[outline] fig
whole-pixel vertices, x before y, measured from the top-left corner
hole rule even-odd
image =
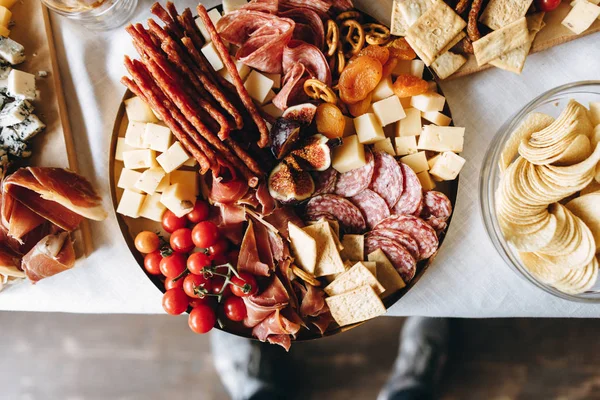
[[[300,133],[301,123],[293,120],[289,120],[282,117],[276,121],[270,132],[271,151],[276,159],[282,159],[291,149],[300,137]]]
[[[319,134],[311,136],[304,141],[302,147],[291,152],[291,156],[293,156],[301,167],[307,170],[318,171],[323,171],[329,168],[331,164],[331,151],[328,144],[329,140],[326,136]]]
[[[269,192],[273,198],[283,203],[296,203],[308,199],[314,193],[315,189],[314,182],[309,172],[302,170],[292,157],[288,157],[277,165],[271,172],[268,179],[268,184]]]
[[[297,105],[293,106],[286,109],[282,115],[283,118],[301,123],[303,125],[307,126],[311,124],[315,115],[317,108],[314,104],[308,103],[304,103]]]

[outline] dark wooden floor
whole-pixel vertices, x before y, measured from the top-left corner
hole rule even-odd
[[[71,400],[78,399],[227,399],[212,365],[207,336],[194,336],[188,330],[185,318],[162,316],[107,316],[0,312],[0,399],[18,399]],[[451,355],[441,387],[443,399],[600,399],[600,320],[495,320],[455,320]],[[396,356],[398,335],[403,319],[379,318],[348,333],[309,343],[295,344],[289,356],[280,353],[278,368],[296,399],[374,399]]]

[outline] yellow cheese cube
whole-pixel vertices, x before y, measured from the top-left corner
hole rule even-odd
[[[432,169],[435,164],[440,157],[441,154],[438,154],[429,159],[428,160],[429,169]]]
[[[123,161],[123,153],[126,151],[134,150],[135,149],[127,144],[126,145],[125,138],[120,136],[117,140],[117,142],[115,154],[115,159],[119,161]]]
[[[146,196],[142,194],[129,190],[125,190],[121,198],[117,209],[117,213],[133,218],[138,218],[143,203]]]
[[[195,167],[197,163],[197,160],[195,158],[191,157],[181,166],[191,167]]]
[[[250,67],[249,67],[245,64],[239,61],[234,59],[234,63],[242,81],[245,80],[248,75],[251,71]],[[221,75],[221,76],[231,83],[233,83],[233,79],[231,75],[226,68],[224,68],[217,72]]]
[[[150,168],[156,165],[156,156],[154,151],[149,149],[143,149],[141,150],[133,150],[127,151],[123,153],[123,159],[125,168],[130,169],[143,169]]]
[[[271,103],[262,107],[263,111],[275,118],[278,118],[282,116],[283,112],[283,111]]]
[[[452,180],[456,178],[460,172],[466,161],[465,159],[451,152],[445,152],[441,154],[439,159],[435,163],[433,167],[430,171],[430,173],[434,178],[436,177],[442,180]]]
[[[264,75],[255,70],[252,70],[245,81],[244,86],[248,92],[250,96],[260,104],[264,103],[265,99],[273,87],[274,83],[273,80],[269,79]]]
[[[169,173],[177,169],[183,165],[190,157],[179,142],[175,142],[168,150],[156,158],[156,160],[166,173]]]
[[[451,118],[443,114],[438,111],[433,111],[429,112],[422,112],[421,114],[422,118],[439,126],[449,126],[451,122]]]
[[[344,173],[357,168],[364,166],[366,163],[364,147],[359,141],[357,134],[343,138],[343,144],[333,149],[332,167],[340,173]]]
[[[125,143],[131,147],[136,149],[149,148],[144,145],[143,138],[144,132],[146,128],[146,123],[142,122],[134,121],[130,121],[127,128],[125,135]]]
[[[406,136],[402,137],[396,137],[395,139],[396,151],[396,155],[403,156],[416,153],[417,151],[417,144],[415,136]]]
[[[166,175],[164,171],[161,167],[153,167],[155,168],[150,168],[144,171],[138,179],[135,184],[135,188],[139,190],[148,194],[153,194],[165,176]]]
[[[420,95],[413,96],[411,99],[411,106],[418,109],[423,112],[434,111],[441,111],[444,109],[445,101],[445,97],[437,93],[431,92],[427,92]]]
[[[141,193],[140,189],[135,188],[135,184],[142,174],[136,171],[124,168],[121,172],[117,185],[117,187],[127,190],[133,191],[137,193]]]
[[[154,191],[162,193],[165,190],[170,186],[170,174],[165,174],[165,175],[162,179],[159,184]]]
[[[150,195],[147,195],[140,209],[139,216],[155,221],[160,222],[165,211],[166,211],[166,207],[160,202],[161,197],[161,193],[154,193]]]
[[[345,120],[344,130],[343,135],[343,137],[351,136],[356,134],[355,126],[354,125],[353,118],[346,116],[344,116]]]
[[[562,24],[576,34],[580,34],[587,30],[596,20],[600,15],[600,7],[588,1],[577,1],[569,13],[562,22]]]
[[[9,9],[15,4],[17,0],[0,0],[0,5]]]
[[[9,24],[11,19],[12,15],[11,11],[7,10],[9,9],[3,6],[0,6],[0,25],[5,26],[3,27],[8,27]]]
[[[426,155],[424,151],[423,151],[405,156],[401,158],[401,161],[408,166],[417,174],[423,171],[427,171],[429,168],[427,161]]]
[[[390,138],[386,138],[386,139],[376,142],[373,145],[373,149],[376,151],[382,151],[394,156],[396,155]]]
[[[280,74],[272,73],[263,73],[266,77],[270,79],[274,82],[273,84],[273,88],[277,89],[281,88],[281,76]]]
[[[141,98],[137,97],[133,97],[124,101],[127,116],[129,121],[150,122],[159,122],[152,110]]]
[[[207,42],[211,41],[211,38],[204,24],[200,18],[195,18],[196,24],[205,40]],[[222,16],[219,11],[215,8],[207,12],[212,23],[216,26],[218,22],[222,17]]]
[[[422,130],[421,116],[421,112],[414,108],[408,108],[404,110],[406,117],[398,122],[396,125],[396,129],[395,136],[399,137],[420,135]]]
[[[373,91],[372,98],[372,102],[376,102],[394,95],[392,87],[392,83],[391,76],[387,78],[380,81],[380,82]]]
[[[446,151],[459,152],[463,151],[464,136],[465,128],[459,127],[442,127],[434,125],[426,125],[423,129],[422,133],[419,138],[418,144],[418,148],[422,150],[426,150],[442,152]]]
[[[201,50],[204,55],[215,71],[219,71],[224,68],[224,65],[215,46],[214,46],[213,42],[209,42],[203,46]]]
[[[262,104],[266,104],[271,102],[272,100],[276,95],[276,93],[272,90],[270,90],[267,94],[267,95]]]
[[[191,189],[179,184],[170,185],[162,194],[160,202],[178,217],[182,217],[191,211],[195,205],[196,197]]]
[[[148,123],[145,127],[142,137],[142,143],[144,148],[149,148],[156,151],[163,152],[167,151],[171,144],[172,136],[170,129],[164,126],[152,123]]]
[[[432,180],[431,176],[428,171],[423,171],[419,173],[418,172],[417,177],[418,177],[422,187],[425,191],[433,190],[436,186],[435,182]]]
[[[370,144],[375,142],[381,140],[385,139],[385,135],[382,128],[381,124],[374,113],[367,113],[353,119],[354,124],[360,143],[366,144]]]
[[[173,184],[179,183],[180,184],[189,187],[197,197],[199,193],[199,187],[198,182],[199,174],[195,171],[191,171],[177,170],[170,173],[170,183]]]
[[[373,110],[375,114],[380,122],[382,126],[386,126],[394,122],[396,122],[406,117],[406,115],[398,97],[395,94],[385,99],[378,101],[372,104]]]
[[[1,26],[0,27],[0,36],[5,37],[9,37],[10,35],[10,31],[7,27]]]

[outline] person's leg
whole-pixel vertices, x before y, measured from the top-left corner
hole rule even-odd
[[[434,398],[436,386],[439,380],[447,355],[449,329],[447,319],[419,317],[409,317],[404,324],[400,338],[400,350],[389,379],[378,396],[378,400],[429,400]]]

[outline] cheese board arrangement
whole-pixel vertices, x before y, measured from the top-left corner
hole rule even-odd
[[[415,284],[433,260],[450,222],[457,191],[457,176],[466,161],[457,154],[462,152],[465,130],[452,124],[450,110],[429,69],[405,39],[392,35],[388,27],[352,7],[351,1],[234,1],[208,11],[200,4],[195,19],[190,8],[180,13],[172,2],[152,5],[151,12],[159,19],[127,26],[140,60],[124,57],[128,74],[121,81],[128,88],[113,131],[110,183],[114,207],[124,238],[141,267],[164,294],[163,306],[170,315],[189,311],[189,326],[196,333],[206,333],[214,327],[289,348],[292,341],[316,338],[341,332],[382,314]]]

